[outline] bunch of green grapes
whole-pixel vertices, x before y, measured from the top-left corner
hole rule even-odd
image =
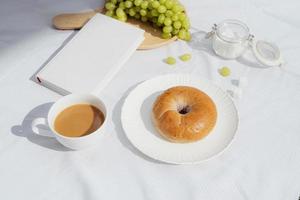
[[[106,11],[106,15],[117,19],[126,22],[128,17],[132,17],[140,20],[144,22],[148,22],[153,23],[153,26],[161,28],[162,32],[162,38],[168,39],[174,36],[178,36],[180,39],[188,41],[192,38],[189,31],[190,23],[188,18],[184,11],[184,7],[176,0],[108,0],[105,5]]]

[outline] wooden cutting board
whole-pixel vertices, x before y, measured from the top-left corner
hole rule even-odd
[[[84,26],[85,23],[90,19],[97,13],[102,13],[104,12],[102,8],[99,8],[92,11],[77,13],[72,13],[60,14],[54,17],[52,21],[53,22],[53,26],[57,29],[64,30],[74,30],[79,29]],[[141,29],[145,30],[144,39],[143,43],[139,46],[138,50],[144,50],[157,48],[168,44],[178,39],[177,38],[176,36],[175,36],[169,39],[164,39],[160,37],[162,33],[160,29],[155,28],[149,24],[140,21],[135,19],[129,18],[127,22],[128,23],[141,28]]]

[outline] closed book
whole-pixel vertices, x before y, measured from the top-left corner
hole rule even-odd
[[[71,93],[99,93],[108,83],[135,51],[144,39],[144,30],[106,16],[101,14],[96,14],[45,66],[36,76],[37,80],[43,85],[63,95]]]

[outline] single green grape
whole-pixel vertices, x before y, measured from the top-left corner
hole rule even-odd
[[[222,68],[218,70],[220,75],[224,77],[229,76],[231,72],[230,69],[231,68],[226,67],[222,67]]]
[[[160,14],[158,17],[158,23],[159,23],[163,24],[165,19],[165,15],[164,14]]]
[[[150,10],[154,9],[153,8],[152,3],[154,1],[148,0],[148,4],[147,8]]]
[[[164,23],[166,26],[170,26],[172,24],[172,20],[168,17],[166,17],[164,21]]]
[[[166,8],[165,6],[161,5],[157,8],[157,9],[159,13],[165,13],[167,9]]]
[[[130,8],[128,13],[132,18],[136,13],[136,12],[134,8]]]
[[[163,29],[163,33],[171,33],[173,29],[172,26],[164,26]]]
[[[125,3],[126,2],[120,2],[120,3],[118,7],[122,9],[125,9],[126,8]]]
[[[125,7],[127,8],[131,8],[133,5],[132,1],[127,0],[126,2],[125,0]]]
[[[190,28],[190,24],[188,20],[184,20],[182,23],[182,27],[188,30]]]
[[[183,40],[187,39],[186,38],[186,30],[182,29],[181,29],[178,34],[178,37]]]
[[[122,17],[126,15],[126,14],[123,9],[119,8],[116,9],[116,14],[118,17]]]
[[[117,16],[118,21],[119,20],[125,22],[127,21],[127,16],[125,15],[123,16],[119,16],[121,17]]]
[[[170,33],[162,33],[162,38],[166,39],[170,39],[172,36],[172,34]]]
[[[166,1],[167,0],[159,0],[159,3],[162,5],[164,5]]]
[[[172,17],[173,16],[173,12],[171,10],[167,10],[165,14],[167,17]]]
[[[139,6],[141,5],[142,1],[143,0],[134,0],[134,5]]]
[[[173,57],[170,56],[166,58],[165,61],[167,64],[172,65],[176,64],[176,59]]]
[[[174,2],[171,0],[166,0],[165,5],[167,9],[172,9],[173,5],[174,7]]]
[[[111,10],[107,10],[105,14],[106,15],[112,17],[114,13],[115,12]]]
[[[152,7],[154,8],[158,8],[160,5],[161,4],[157,1],[153,1],[151,4]]]
[[[172,31],[172,35],[178,35],[179,31],[179,29],[174,28]]]
[[[192,40],[191,39],[191,35],[189,31],[186,31],[186,36],[185,40],[188,41]]]
[[[157,17],[159,14],[157,10],[153,9],[152,11],[151,9],[151,15],[155,17]]]
[[[109,2],[105,4],[105,8],[108,10],[114,10],[116,6],[114,6],[116,5],[110,2]]]
[[[178,16],[180,21],[184,21],[186,19],[186,15],[183,13],[179,13]]]
[[[191,59],[191,54],[186,53],[186,54],[181,55],[179,58],[183,61],[185,62]]]
[[[180,13],[185,11],[184,7],[180,4],[179,6],[180,12],[179,10]]]
[[[174,13],[178,13],[182,11],[182,9],[180,5],[177,4],[173,6],[172,10]]]
[[[147,11],[143,9],[140,10],[140,15],[142,16],[146,16],[147,15]]]
[[[148,1],[143,1],[141,4],[141,8],[143,9],[147,9],[148,7],[148,3],[149,5]]]
[[[173,22],[174,21],[178,21],[179,19],[178,15],[176,14],[175,13],[172,17]]]
[[[180,29],[182,25],[180,21],[176,21],[172,23],[174,24],[173,25],[175,29]]]
[[[134,5],[135,6],[141,7],[139,6],[142,4],[143,0],[132,0]]]
[[[116,0],[110,0],[111,3],[116,4],[117,4],[118,1]]]

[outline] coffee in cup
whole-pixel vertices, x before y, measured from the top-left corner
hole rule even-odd
[[[101,110],[94,106],[89,104],[77,104],[66,108],[57,115],[54,122],[54,127],[55,131],[64,136],[71,137],[79,137],[87,135],[97,130],[103,124],[104,120],[104,115]]]

